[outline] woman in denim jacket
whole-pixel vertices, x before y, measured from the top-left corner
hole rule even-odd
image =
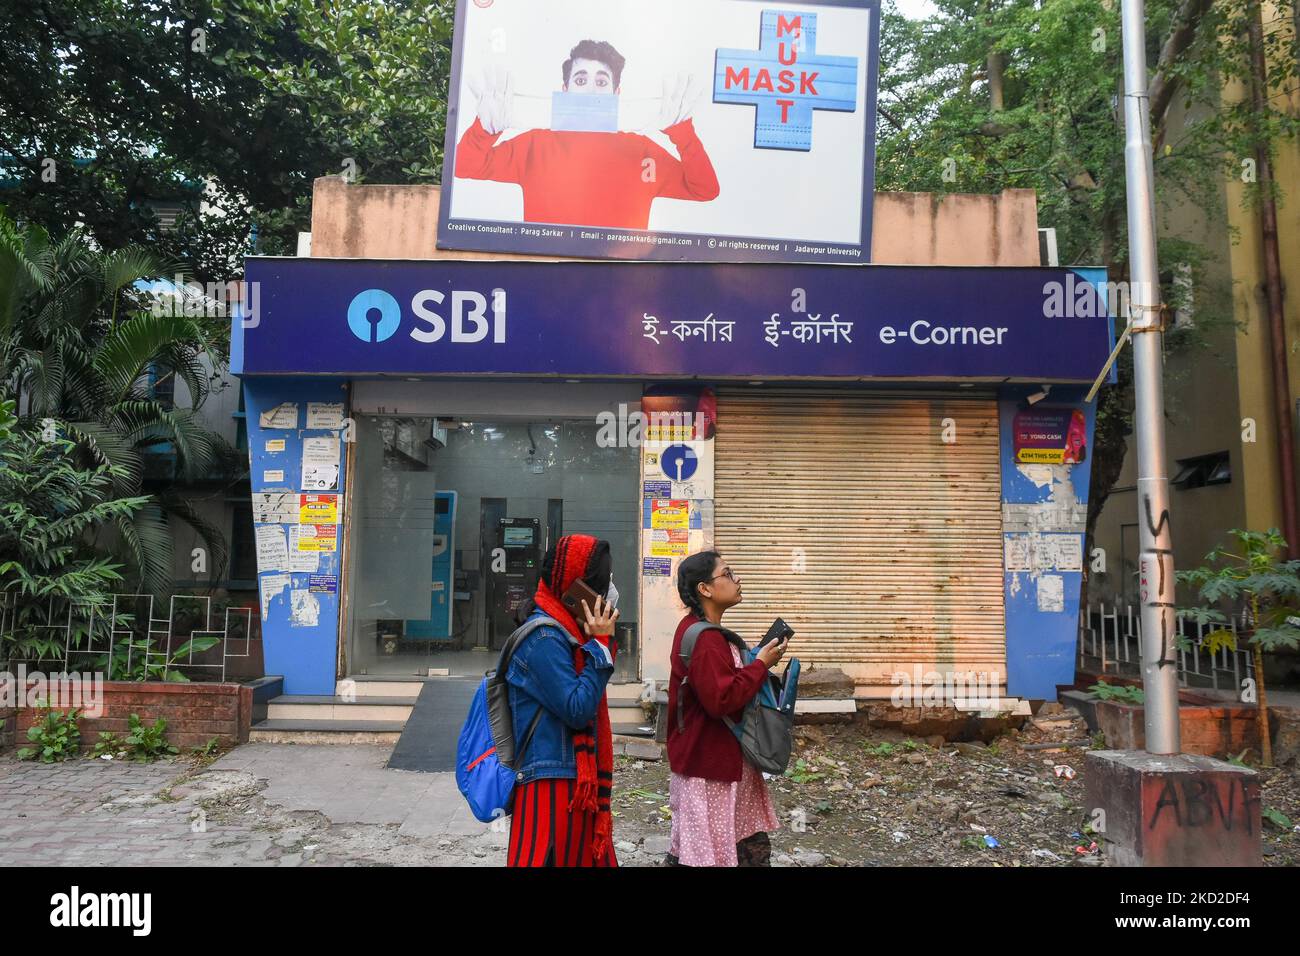
[[[541,710],[541,716],[525,753],[515,766],[517,778],[507,859],[508,866],[615,866],[610,809],[612,777],[612,738],[604,688],[613,672],[614,644],[611,637],[617,616],[609,543],[584,534],[562,536],[545,556],[536,593],[519,611],[520,622],[539,615],[552,618],[561,626],[543,625],[534,630],[515,651],[506,674],[514,728],[528,728]],[[579,577],[597,594],[597,608],[585,608],[581,625],[559,599]]]

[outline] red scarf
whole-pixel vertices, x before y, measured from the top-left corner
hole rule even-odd
[[[574,795],[569,810],[596,812],[595,835],[590,851],[592,861],[603,858],[612,836],[610,802],[612,783],[612,734],[606,698],[602,695],[597,712],[594,735],[591,728],[573,732],[577,774]],[[576,534],[563,536],[556,545],[555,565],[548,581],[544,579],[539,582],[534,598],[537,607],[554,619],[576,640],[584,644],[589,638],[559,598],[575,581],[584,576],[597,541],[594,537]],[[585,655],[579,647],[574,647],[574,669],[580,674],[585,666]],[[612,659],[616,648],[610,636],[597,636],[597,640],[609,650]]]

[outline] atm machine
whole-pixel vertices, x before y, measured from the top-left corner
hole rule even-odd
[[[453,491],[435,492],[433,545],[431,558],[430,611],[428,620],[406,620],[404,630],[404,638],[409,640],[436,641],[449,641],[453,634],[453,583],[455,576],[455,527],[457,492]]]
[[[491,588],[489,613],[491,649],[499,649],[505,640],[516,628],[515,614],[522,603],[534,594],[540,573],[541,557],[541,537],[540,520],[536,518],[515,518],[505,517],[498,520],[488,576]]]

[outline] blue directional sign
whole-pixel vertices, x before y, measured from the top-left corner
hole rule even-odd
[[[717,103],[754,105],[756,109],[755,147],[811,151],[814,109],[854,112],[857,107],[858,58],[817,54],[817,15],[803,11],[765,10],[761,14],[760,47],[757,51],[723,48],[716,50],[713,100]]]
[[[660,456],[660,466],[664,473],[673,481],[687,481],[696,473],[699,462],[697,453],[687,445],[677,444],[668,447]]]

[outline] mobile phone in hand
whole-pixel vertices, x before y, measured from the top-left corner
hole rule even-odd
[[[561,598],[562,603],[580,624],[586,620],[586,616],[582,609],[582,604],[586,604],[591,613],[595,615],[597,608],[597,593],[579,577],[564,593]]]
[[[764,646],[773,641],[786,642],[796,633],[782,618],[777,618],[773,623],[755,649],[755,653],[761,650]]]

